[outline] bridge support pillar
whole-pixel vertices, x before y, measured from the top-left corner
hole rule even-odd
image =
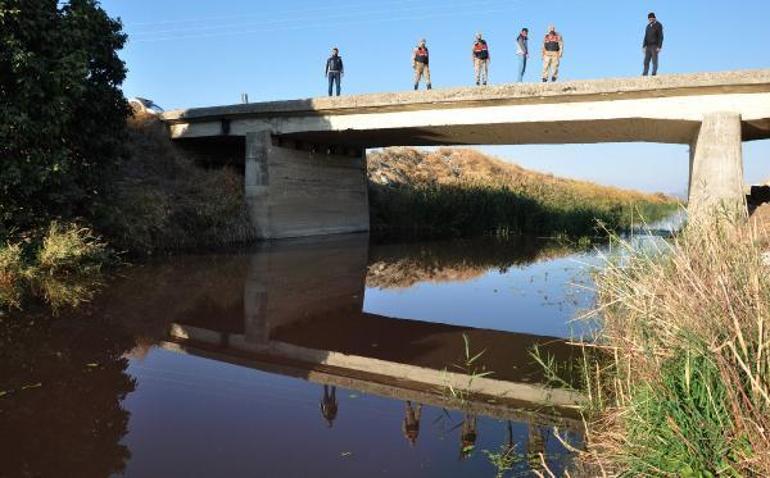
[[[734,219],[745,218],[747,214],[743,175],[741,117],[739,113],[720,112],[708,114],[704,118],[698,134],[691,144],[690,153],[690,171],[688,207],[690,223],[702,222],[721,215]]]
[[[262,239],[271,239],[369,231],[369,220],[365,150],[339,148],[295,143],[283,145],[267,131],[246,133],[245,183],[245,194],[253,223]]]

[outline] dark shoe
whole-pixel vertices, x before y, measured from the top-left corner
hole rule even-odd
[[[483,85],[486,86],[487,84],[486,80],[484,83],[483,81]]]
[[[551,80],[552,82],[556,82],[557,80],[557,78],[556,77],[552,77]]]
[[[476,84],[476,86],[480,86],[480,82],[477,81]]]
[[[548,82],[547,78],[543,78],[542,81],[543,83],[547,83]]]
[[[417,91],[419,87],[419,85],[417,84],[414,85],[414,90]]]
[[[427,85],[427,89],[430,90],[432,89],[432,85],[430,83]]]

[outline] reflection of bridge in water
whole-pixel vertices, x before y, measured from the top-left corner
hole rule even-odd
[[[233,301],[226,307],[202,296],[191,306],[178,311],[166,318],[172,322],[163,346],[168,349],[308,380],[312,382],[400,400],[462,410],[466,413],[529,423],[533,431],[552,426],[575,430],[578,426],[575,406],[581,397],[572,392],[548,387],[542,369],[530,356],[533,346],[539,346],[543,353],[562,361],[573,360],[576,350],[561,339],[385,317],[362,312],[369,247],[365,235],[312,242],[299,241],[265,244],[262,250],[249,256],[247,266],[240,269],[244,282],[241,308]],[[463,335],[469,339],[471,355],[486,351],[473,365],[477,371],[492,371],[493,375],[471,378],[463,367],[466,355]],[[191,295],[205,293],[205,288],[196,290],[189,283],[187,290]],[[449,393],[450,387],[464,392],[460,398]],[[211,285],[220,282],[210,276],[205,283]]]

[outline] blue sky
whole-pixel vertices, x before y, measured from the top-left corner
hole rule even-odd
[[[411,50],[418,39],[425,36],[431,51],[431,69],[435,88],[470,85],[473,81],[469,53],[475,31],[483,32],[490,44],[492,59],[490,74],[491,83],[509,83],[515,76],[515,37],[522,26],[529,26],[535,50],[548,24],[554,23],[565,38],[565,55],[560,73],[563,80],[639,75],[641,70],[641,39],[648,11],[654,10],[666,29],[666,40],[661,58],[661,73],[709,71],[770,67],[770,31],[766,24],[770,14],[770,3],[765,0],[744,0],[730,3],[699,0],[608,1],[438,0],[285,0],[281,2],[258,0],[102,0],[109,14],[120,17],[131,40],[121,55],[130,70],[124,88],[126,95],[150,97],[165,108],[238,103],[242,92],[247,92],[251,101],[312,97],[325,94],[323,67],[330,48],[338,45],[346,64],[343,94],[406,90],[412,87]],[[685,146],[646,144],[605,144],[597,145],[489,147],[484,149],[529,168],[621,186],[647,190],[682,193],[686,190],[688,155]],[[744,144],[746,180],[754,183],[770,177],[770,141]],[[540,65],[536,54],[524,80],[538,81]]]

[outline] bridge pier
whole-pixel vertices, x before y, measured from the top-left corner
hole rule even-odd
[[[369,231],[369,220],[365,150],[349,150],[327,146],[292,142],[286,144],[266,131],[246,132],[245,183],[245,195],[253,224],[260,238],[271,239]]]
[[[691,223],[700,222],[721,215],[736,219],[744,218],[747,214],[743,175],[741,114],[726,112],[718,112],[705,115],[699,131],[690,146],[690,173],[688,207],[689,219]]]

